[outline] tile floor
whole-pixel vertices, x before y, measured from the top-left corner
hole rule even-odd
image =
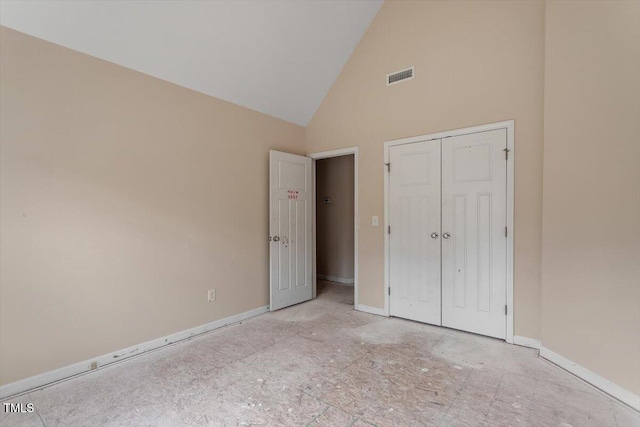
[[[617,402],[537,356],[536,351],[492,339],[394,318],[389,319],[354,311],[352,287],[323,282],[318,287],[319,297],[315,300],[273,313],[269,313],[99,370],[11,400],[15,402],[33,402],[37,411],[29,414],[0,414],[0,426],[278,426],[521,426],[640,426],[640,414]]]

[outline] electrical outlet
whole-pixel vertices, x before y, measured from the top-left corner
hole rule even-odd
[[[98,365],[96,361],[92,362],[91,361],[90,370],[94,370],[98,368]]]
[[[213,289],[208,291],[208,302],[212,302],[215,301],[216,296],[215,291],[215,289]]]

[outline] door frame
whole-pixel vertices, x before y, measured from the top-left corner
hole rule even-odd
[[[312,206],[312,296],[315,299],[317,295],[316,246],[316,203],[317,199],[316,190],[316,161],[318,160],[344,156],[347,155],[353,155],[354,167],[354,307],[357,311],[359,306],[358,299],[359,282],[358,265],[358,234],[359,225],[358,202],[358,147],[349,147],[340,149],[326,151],[307,154],[307,157],[312,159],[312,195],[313,199]]]
[[[506,330],[506,342],[513,344],[514,330],[514,258],[513,254],[514,246],[514,204],[515,188],[514,183],[515,149],[514,145],[515,139],[515,124],[513,120],[499,122],[464,128],[388,141],[384,142],[384,227],[384,314],[388,317],[390,312],[389,301],[390,272],[389,221],[390,212],[389,199],[389,172],[388,167],[390,156],[390,147],[400,145],[420,142],[488,131],[506,129],[507,133],[507,147],[508,151],[507,168],[506,209],[507,230],[506,279],[506,301],[507,307]]]

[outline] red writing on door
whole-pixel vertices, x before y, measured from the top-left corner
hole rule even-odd
[[[298,199],[298,193],[300,193],[296,190],[288,190],[288,199],[294,199],[292,200]]]

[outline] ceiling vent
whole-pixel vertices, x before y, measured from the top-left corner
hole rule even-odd
[[[387,75],[387,86],[389,86],[401,82],[413,79],[415,76],[415,67],[412,67]]]

